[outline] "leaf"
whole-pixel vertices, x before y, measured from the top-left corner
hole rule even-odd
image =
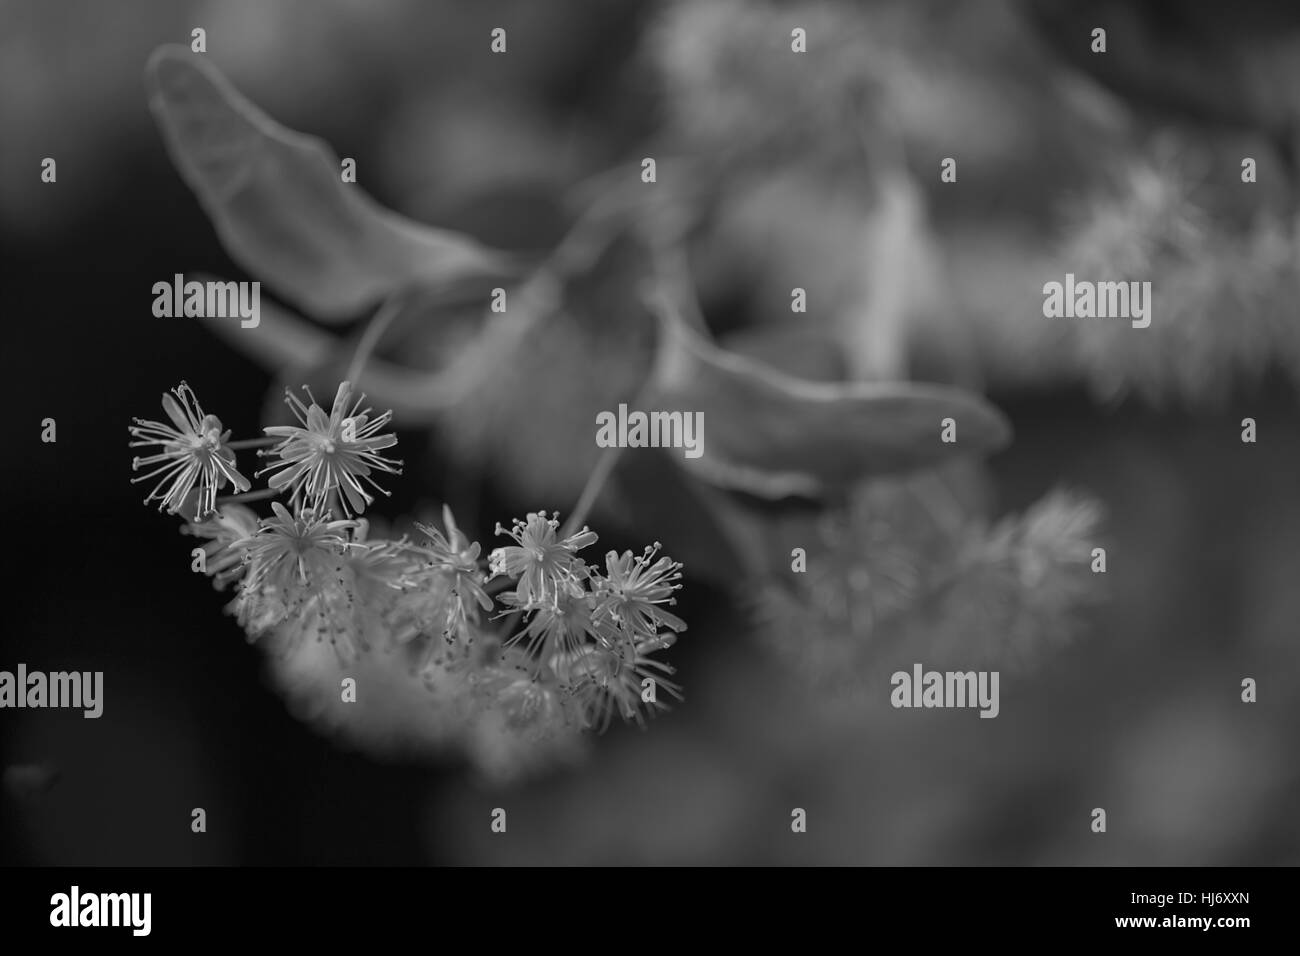
[[[815,496],[863,477],[930,466],[958,456],[995,451],[1010,442],[1010,427],[1002,413],[978,396],[952,387],[914,383],[824,383],[797,378],[712,344],[685,322],[673,301],[665,293],[655,293],[648,303],[658,317],[663,338],[652,383],[654,410],[703,412],[703,454],[696,459],[682,458],[683,465],[711,483],[765,497]],[[956,443],[941,441],[942,421],[951,417],[956,423]]]
[[[728,350],[787,374],[811,381],[842,382],[849,376],[849,367],[843,344],[826,328],[806,328],[788,325],[761,325],[729,332],[724,345]]]
[[[230,257],[308,313],[323,320],[346,320],[404,285],[441,283],[471,275],[513,275],[516,270],[505,255],[486,248],[468,237],[415,223],[379,206],[356,185],[342,182],[339,158],[323,141],[282,127],[235,90],[207,58],[175,45],[156,49],[147,66],[151,108],[165,138],[170,155],[188,185],[196,192]]]

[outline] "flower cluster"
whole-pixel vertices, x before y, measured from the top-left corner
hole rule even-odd
[[[1062,243],[1058,259],[1079,275],[1100,275],[1119,281],[1150,280],[1160,291],[1160,318],[1140,335],[1125,334],[1116,323],[1074,323],[1064,341],[1051,344],[1081,370],[1094,397],[1101,403],[1116,403],[1132,394],[1154,407],[1176,402],[1191,406],[1222,405],[1238,387],[1256,385],[1276,370],[1300,386],[1300,334],[1292,305],[1300,291],[1300,253],[1294,231],[1286,220],[1266,210],[1245,225],[1236,225],[1213,213],[1180,168],[1143,162],[1120,170],[1115,186],[1080,204],[1071,218],[1068,240]]]
[[[434,705],[426,711],[405,709],[391,734],[420,737],[416,722],[442,721],[424,739],[459,739],[483,765],[523,759],[520,749],[606,727],[614,714],[637,722],[664,705],[662,695],[682,699],[671,667],[656,658],[687,625],[670,610],[681,586],[681,564],[661,555],[657,543],[640,554],[608,552],[602,570],[578,555],[598,539],[588,528],[565,534],[556,515],[539,511],[496,531],[510,541],[485,557],[444,507],[441,526],[417,523],[408,536],[374,537],[364,511],[374,500],[376,473],[399,473],[400,462],[379,455],[398,441],[383,429],[392,413],[375,415],[344,381],[328,414],[312,399],[286,398],[300,425],[265,428],[266,439],[232,443],[216,416],[205,416],[191,390],[183,384],[162,402],[175,427],[142,421],[130,430],[135,445],[156,444],[157,453],[135,464],[158,464],[159,485],[148,498],[189,519],[183,532],[202,540],[203,567],[218,589],[235,592],[228,607],[250,639],[267,645],[298,684],[313,682],[316,713],[338,695],[338,675],[370,674],[390,712],[416,686]],[[272,461],[257,474],[270,474],[266,490],[219,499],[216,493],[227,485],[246,493],[250,483],[235,469],[235,450],[256,445]],[[260,517],[248,504],[269,497],[271,514]]]
[[[507,640],[507,647],[523,647],[521,668],[536,688],[556,694],[560,710],[570,709],[580,725],[606,727],[615,711],[626,720],[643,720],[643,714],[663,705],[658,696],[661,690],[680,699],[680,688],[668,678],[673,669],[649,656],[670,646],[687,625],[669,610],[680,587],[681,564],[659,554],[658,542],[640,554],[607,552],[604,572],[581,559],[577,553],[597,540],[588,528],[562,538],[558,518],[539,511],[497,533],[511,537],[516,544],[494,550],[490,556],[491,574],[518,580],[514,589],[499,595],[502,603],[526,616],[528,622]]]
[[[755,609],[760,634],[787,661],[830,698],[859,699],[879,690],[879,673],[916,659],[965,666],[989,664],[1014,670],[1029,667],[1047,648],[1068,642],[1081,624],[1081,612],[1102,595],[1094,554],[1102,513],[1096,500],[1064,489],[1051,492],[1022,513],[991,524],[970,518],[948,498],[936,475],[922,473],[906,478],[882,478],[858,486],[844,508],[827,514],[810,533],[822,556],[786,587],[775,581],[761,591]]]

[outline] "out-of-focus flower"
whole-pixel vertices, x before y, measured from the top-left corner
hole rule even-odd
[[[384,457],[378,453],[397,444],[396,435],[380,433],[392,418],[391,410],[371,419],[370,409],[361,407],[365,397],[361,396],[349,407],[353,392],[350,382],[342,382],[338,389],[328,418],[305,386],[310,406],[287,389],[285,400],[302,426],[273,426],[263,429],[267,435],[285,439],[269,453],[280,459],[258,473],[274,472],[268,483],[273,490],[291,489],[290,506],[301,504],[316,509],[327,503],[330,492],[339,492],[340,506],[344,513],[360,514],[374,499],[361,482],[384,494],[389,494],[370,477],[372,471],[400,474],[402,462]]]
[[[139,419],[128,430],[135,440],[129,447],[156,445],[161,449],[158,453],[133,460],[132,470],[158,464],[156,470],[132,479],[136,482],[157,478],[157,483],[145,501],[159,500],[161,509],[180,514],[190,492],[197,487],[198,495],[196,513],[187,517],[203,519],[215,510],[216,493],[229,482],[240,492],[247,491],[251,485],[235,468],[235,455],[227,445],[230,433],[215,415],[205,415],[191,388],[183,381],[172,393],[162,395],[162,407],[174,425]]]
[[[256,533],[231,545],[243,552],[248,566],[236,603],[236,612],[253,637],[291,618],[303,625],[285,641],[284,651],[292,650],[298,638],[314,625],[319,639],[326,639],[345,652],[354,641],[346,634],[354,599],[346,565],[346,552],[355,546],[347,534],[357,523],[351,520],[333,520],[308,508],[292,514],[280,502],[272,502],[273,516],[262,520]]]
[[[444,531],[432,525],[417,523],[416,528],[428,537],[428,542],[422,545],[401,541],[401,548],[411,565],[403,571],[397,586],[399,595],[386,615],[391,639],[399,644],[425,641],[416,669],[426,672],[431,665],[453,667],[464,663],[477,635],[482,613],[493,609],[493,602],[484,589],[485,572],[479,567],[480,544],[471,541],[458,527],[449,509],[443,506]]]
[[[1097,500],[1059,488],[1032,504],[1024,513],[1007,517],[989,529],[977,523],[968,530],[968,539],[959,550],[955,568],[939,600],[932,635],[936,656],[958,652],[1020,668],[1035,661],[1048,648],[1066,643],[1080,627],[1079,610],[1101,597],[1104,576],[1091,572],[1092,555],[1103,513]]]
[[[1178,165],[1142,162],[1120,170],[1115,188],[1092,197],[1073,215],[1069,236],[1058,253],[1062,271],[1126,282],[1146,281],[1159,291],[1157,315],[1149,315],[1151,325],[1136,336],[1126,322],[1086,321],[1066,326],[1067,340],[1052,347],[1073,359],[1097,400],[1114,403],[1132,394],[1155,406],[1175,401],[1195,406],[1221,403],[1241,385],[1256,385],[1275,368],[1300,385],[1300,333],[1294,320],[1294,303],[1300,292],[1300,255],[1291,226],[1266,212],[1244,227],[1233,227],[1202,205],[1189,174]]]
[[[417,528],[430,539],[423,551],[428,556],[431,567],[451,578],[451,592],[457,603],[459,618],[477,620],[478,610],[490,611],[494,604],[483,588],[483,573],[479,566],[480,544],[471,541],[458,527],[449,508],[443,507],[444,532],[431,525],[417,524]]]
[[[923,478],[900,482],[884,482],[858,489],[858,500],[823,524],[821,544],[829,556],[788,585],[773,580],[757,599],[759,631],[772,647],[828,699],[850,700],[876,692],[885,684],[872,680],[882,666],[894,666],[900,653],[908,658],[973,666],[977,662],[1013,669],[1034,663],[1044,650],[1066,643],[1077,629],[1081,610],[1099,596],[1101,575],[1092,574],[1090,563],[1101,518],[1101,506],[1091,497],[1058,490],[1042,498],[1022,514],[1009,516],[994,525],[956,512],[944,519]]]
[[[609,646],[588,645],[574,654],[560,656],[554,663],[555,670],[581,708],[585,724],[602,731],[607,728],[615,710],[625,719],[644,724],[645,715],[667,706],[659,698],[659,691],[665,691],[678,700],[683,700],[680,686],[666,678],[674,673],[673,667],[652,658],[651,654],[669,647],[675,642],[675,635],[666,634],[649,640],[621,639]]]
[[[502,671],[493,689],[495,702],[504,715],[506,724],[510,729],[543,739],[566,724],[565,700],[554,685],[529,674],[516,671]]]
[[[208,540],[204,546],[206,573],[213,578],[214,584],[218,589],[224,589],[232,582],[241,579],[246,569],[244,554],[232,545],[257,533],[260,521],[251,509],[241,504],[229,503],[222,506],[213,514],[202,520],[188,524],[182,529],[183,533]]]
[[[351,542],[345,532],[357,526],[354,520],[331,520],[328,514],[320,515],[309,508],[292,514],[280,502],[272,502],[273,517],[263,519],[256,533],[235,543],[235,547],[242,548],[251,567],[244,586],[251,590],[269,585],[286,594],[303,587],[341,565],[339,559]]]
[[[497,524],[497,535],[507,535],[516,541],[516,545],[497,548],[488,556],[493,577],[501,575],[520,578],[515,590],[516,606],[526,609],[533,609],[546,605],[556,606],[562,593],[579,598],[584,592],[582,583],[588,573],[584,563],[575,553],[597,541],[597,535],[585,527],[581,531],[562,539],[558,537],[559,519],[543,511],[528,514],[525,520],[516,519],[508,530]]]
[[[916,480],[884,478],[858,485],[842,507],[825,512],[804,531],[816,544],[807,553],[820,555],[792,580],[783,578],[757,592],[759,631],[793,668],[804,674],[826,698],[858,694],[875,661],[873,657],[890,626],[925,596],[929,571],[948,566],[955,546],[923,494],[924,485]]]
[[[551,604],[544,604],[536,608],[524,630],[510,639],[510,644],[525,641],[525,651],[530,657],[549,660],[557,655],[576,654],[591,641],[601,644],[608,644],[609,629],[602,627],[595,617],[593,600],[589,592],[577,597],[564,592]],[[504,604],[513,605],[517,599],[507,593],[502,598]]]
[[[368,541],[368,523],[361,518],[345,553],[344,570],[354,598],[352,609],[352,627],[359,637],[358,646],[389,645],[405,643],[412,634],[404,634],[400,640],[396,634],[405,631],[398,623],[404,614],[402,606],[422,567],[420,554],[404,539]]]
[[[446,664],[451,651],[457,648],[466,649],[473,641],[474,633],[468,626],[468,618],[462,613],[463,607],[453,591],[453,579],[436,567],[424,563],[405,578],[401,594],[388,616],[389,633],[393,642],[402,645],[425,640],[424,648],[416,667],[423,671],[433,664]]]

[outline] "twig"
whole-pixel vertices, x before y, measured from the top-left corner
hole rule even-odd
[[[247,449],[268,447],[281,442],[283,439],[275,437],[267,436],[265,437],[234,441],[228,443],[224,446],[230,450],[243,450]]]
[[[281,492],[277,489],[266,488],[228,496],[217,497],[215,504],[219,505],[229,503],[243,503],[268,499],[275,497]]]
[[[399,312],[402,301],[398,294],[390,297],[370,321],[358,344],[348,369],[345,381],[355,383],[363,368],[383,334]]]

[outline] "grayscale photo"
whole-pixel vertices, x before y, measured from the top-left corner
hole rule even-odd
[[[1120,937],[1158,926],[1234,939],[1251,928],[1251,873],[1300,863],[1300,68],[1300,9],[1278,1],[958,0],[0,0],[0,247],[8,344],[5,579],[15,607],[0,652],[0,864],[40,876],[39,896],[4,919],[59,936],[201,938],[163,894],[201,883],[213,900],[265,869],[369,868],[367,894],[414,879],[385,869],[498,867],[893,868],[914,892],[954,868],[980,868],[1008,892],[1057,893],[1076,921]],[[339,895],[339,875],[297,885],[305,907]]]

